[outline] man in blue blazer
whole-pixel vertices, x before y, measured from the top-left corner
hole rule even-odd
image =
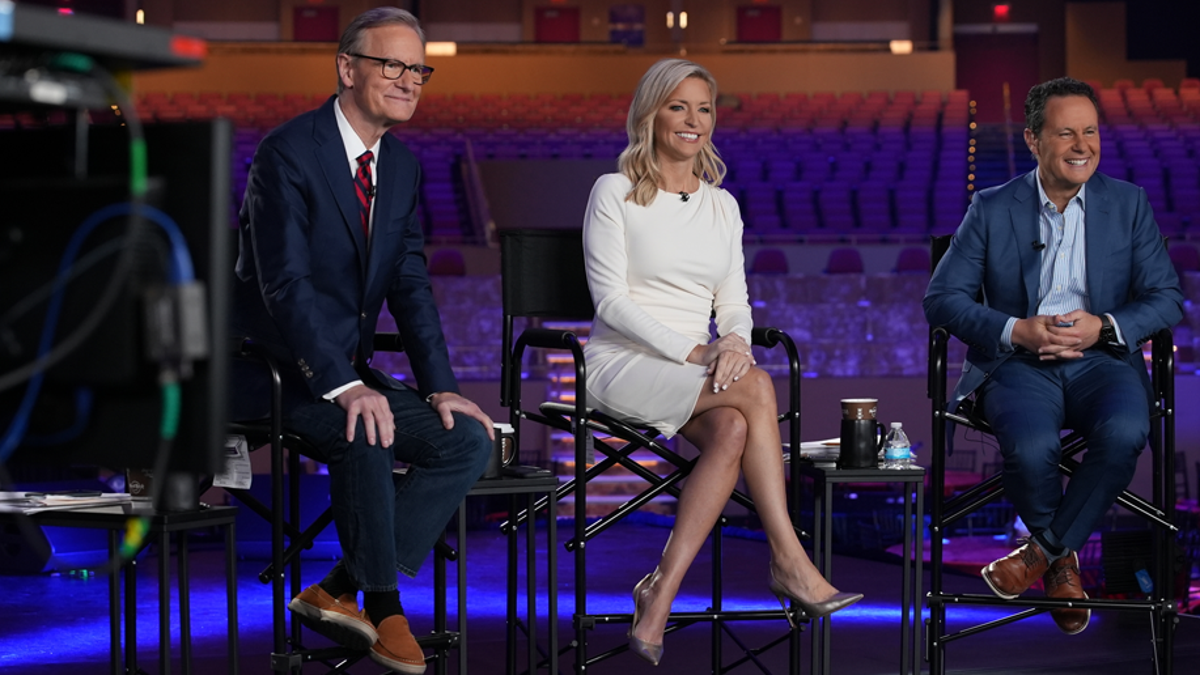
[[[1042,577],[1049,598],[1087,598],[1080,585],[1077,553],[1131,478],[1148,435],[1152,392],[1140,346],[1157,331],[1174,325],[1182,318],[1182,293],[1143,189],[1096,172],[1100,156],[1098,108],[1091,86],[1065,77],[1035,86],[1027,97],[1025,141],[1038,162],[1037,169],[1006,184],[978,192],[931,279],[923,305],[930,325],[942,325],[970,347],[953,399],[953,408],[974,391],[978,408],[994,430],[1003,456],[1005,491],[1031,533],[1031,541],[983,569],[983,578],[998,596],[1011,600]],[[1088,450],[1064,492],[1058,468],[1062,428],[1081,431]],[[1052,610],[1057,626],[1069,635],[1083,631],[1091,617],[1087,609]]]
[[[344,557],[323,580],[300,593],[288,606],[310,626],[346,646],[369,650],[375,661],[402,673],[424,673],[424,655],[414,640],[399,601],[396,570],[414,577],[459,503],[483,471],[491,445],[492,421],[473,403],[459,395],[426,270],[422,232],[416,214],[419,167],[413,155],[386,130],[411,118],[432,69],[424,65],[424,36],[415,18],[406,11],[384,6],[357,17],[346,29],[337,53],[338,94],[316,110],[301,115],[266,135],[254,156],[242,210],[233,329],[269,347],[283,367],[286,425],[314,440],[330,470],[332,509]],[[413,389],[370,367],[376,323],[385,299],[400,331],[419,388]],[[256,393],[264,401],[267,383],[260,373],[236,372],[235,401]],[[395,460],[410,464],[402,477],[392,473]],[[356,604],[359,590],[365,594],[362,613]]]

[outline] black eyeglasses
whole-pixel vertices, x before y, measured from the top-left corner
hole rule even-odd
[[[391,80],[398,80],[405,71],[409,71],[423,85],[429,81],[434,70],[433,68],[425,65],[409,65],[397,60],[376,57],[355,53],[348,53],[349,56],[377,61],[381,64],[381,71],[384,78]]]

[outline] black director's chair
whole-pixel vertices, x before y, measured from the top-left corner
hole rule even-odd
[[[511,422],[519,436],[522,419],[570,433],[574,439],[576,476],[559,487],[555,500],[574,494],[574,533],[564,546],[574,554],[575,608],[574,616],[576,672],[584,672],[592,665],[628,650],[624,643],[595,656],[589,655],[589,632],[598,624],[631,623],[633,614],[591,614],[587,607],[587,543],[661,493],[678,497],[681,483],[695,464],[664,445],[655,429],[641,429],[588,407],[586,388],[587,369],[580,339],[570,331],[539,327],[539,320],[590,321],[594,312],[585,274],[581,230],[569,230],[506,230],[501,233],[504,321],[501,402],[510,409]],[[767,672],[756,655],[785,641],[789,643],[791,672],[799,672],[799,631],[791,631],[761,648],[746,648],[726,624],[740,620],[785,619],[782,611],[727,611],[722,608],[722,527],[728,523],[722,515],[712,534],[712,604],[706,612],[674,612],[668,622],[668,634],[695,623],[711,622],[711,672],[719,674],[751,661]],[[574,403],[542,402],[535,411],[522,407],[522,368],[527,348],[569,351],[574,367]],[[647,488],[609,514],[588,525],[586,483],[619,465],[649,483]],[[798,452],[800,436],[800,364],[796,347],[788,335],[774,328],[755,328],[753,334],[753,345],[767,347],[782,345],[788,354],[790,367],[788,409],[779,419],[789,423],[788,434],[792,454]],[[672,466],[670,474],[661,477],[631,457],[638,450],[648,451]],[[799,522],[799,457],[793,454],[790,494],[792,523]],[[741,658],[722,665],[722,633],[729,633],[742,648]],[[746,495],[736,491],[731,499],[753,511],[753,504]],[[514,341],[514,324],[516,319],[533,320]],[[615,438],[625,445],[615,449],[600,439]],[[502,529],[513,527],[528,516],[523,512],[514,523],[507,523]],[[555,507],[544,499],[535,509]]]
[[[339,673],[366,656],[367,652],[350,650],[339,646],[315,649],[304,647],[300,621],[294,618],[288,631],[286,606],[302,589],[300,569],[302,551],[311,548],[316,537],[332,523],[332,509],[328,508],[306,525],[301,522],[301,456],[321,457],[307,438],[283,426],[281,379],[278,364],[266,349],[248,339],[237,339],[232,346],[235,357],[252,361],[269,372],[272,384],[269,414],[263,419],[230,422],[229,433],[245,435],[251,449],[269,445],[271,454],[271,497],[266,505],[246,490],[226,488],[244,506],[271,524],[271,561],[258,576],[262,584],[272,584],[272,610],[273,644],[271,656],[271,672],[299,673],[305,663],[317,661]],[[422,648],[434,650],[434,672],[446,674],[448,651],[458,645],[459,635],[447,629],[446,586],[446,560],[457,561],[457,552],[449,547],[443,539],[435,546],[434,567],[434,633],[416,637]],[[397,333],[379,333],[374,338],[375,351],[403,351],[403,343]]]
[[[998,471],[970,489],[946,498],[944,490],[949,434],[953,433],[952,422],[988,434],[991,428],[967,398],[957,411],[947,412],[947,360],[949,333],[944,327],[933,326],[930,332],[927,392],[932,406],[932,469],[930,542],[931,560],[931,580],[928,601],[931,616],[927,621],[927,653],[931,675],[944,675],[947,644],[1057,608],[1078,607],[1091,609],[1150,613],[1157,672],[1172,673],[1174,627],[1177,621],[1173,586],[1175,553],[1173,538],[1180,532],[1171,519],[1175,503],[1174,468],[1174,356],[1171,330],[1165,329],[1153,336],[1151,370],[1154,398],[1149,443],[1153,464],[1153,495],[1149,501],[1125,490],[1116,502],[1172,536],[1153,536],[1153,594],[1142,600],[1093,599],[1072,601],[1025,597],[1005,601],[991,594],[954,594],[943,591],[944,560],[942,539],[949,526],[1003,497],[1002,475]],[[1003,606],[1021,610],[1011,615],[950,633],[947,627],[947,605]],[[1063,452],[1058,469],[1069,478],[1080,463],[1074,458],[1086,448],[1080,433],[1073,431],[1062,438]],[[950,246],[951,235],[932,237],[931,254],[933,269]]]

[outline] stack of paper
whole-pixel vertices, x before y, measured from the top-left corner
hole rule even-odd
[[[66,492],[0,492],[0,513],[19,513],[28,515],[44,511],[77,509],[112,505],[131,502],[133,498],[128,493],[104,493],[97,491],[68,491]]]

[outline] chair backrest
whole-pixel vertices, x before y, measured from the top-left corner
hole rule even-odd
[[[830,253],[825,272],[827,274],[862,274],[864,270],[863,260],[857,248],[846,247],[833,249]]]
[[[500,231],[503,320],[501,391],[501,403],[508,406],[510,382],[509,368],[520,368],[519,364],[510,364],[513,345],[514,317],[590,321],[595,313],[587,282],[580,229],[515,229]]]
[[[931,273],[935,270],[941,259],[945,254],[948,251],[953,235],[935,235],[930,237],[930,267],[929,269]]]
[[[581,229],[544,230],[501,230],[501,261],[503,310],[506,317],[541,317],[571,320],[592,320],[594,310],[585,272]]]

